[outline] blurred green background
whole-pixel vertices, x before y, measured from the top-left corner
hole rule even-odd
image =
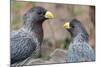
[[[43,23],[44,37],[44,39],[42,45],[42,52],[43,58],[48,59],[48,55],[54,51],[55,49],[59,48],[63,49],[67,49],[71,38],[69,32],[66,31],[63,27],[63,25],[65,21],[69,21],[74,18],[76,18],[82,22],[86,29],[89,35],[89,42],[91,46],[91,47],[95,49],[95,8],[94,6],[82,5],[78,5],[64,4],[50,3],[34,2],[18,2],[20,1],[15,2],[15,0],[11,0],[11,31],[16,30],[17,30],[22,26],[23,20],[23,16],[31,7],[36,6],[40,6],[45,8],[54,13],[55,17],[53,20],[48,20]]]

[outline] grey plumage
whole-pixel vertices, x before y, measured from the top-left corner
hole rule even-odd
[[[48,15],[46,14],[47,10],[41,7],[34,7],[32,8],[24,15],[23,20],[24,21],[23,25],[18,31],[12,32],[11,33],[10,39],[12,40],[10,42],[11,46],[10,44],[11,48],[11,64],[12,64],[23,61],[24,60],[29,57],[33,54],[34,56],[39,57],[41,54],[41,43],[43,39],[43,32],[42,25],[43,21],[46,21],[44,20],[52,18],[52,16],[49,16],[47,19],[47,15],[45,18],[45,14]],[[50,11],[49,14],[51,14]]]
[[[11,39],[11,64],[16,63],[14,62],[19,62],[25,59],[31,55],[34,50],[36,50],[36,45],[35,41],[32,37],[32,35],[28,35],[30,34],[24,32],[24,34],[21,30],[21,32],[16,33],[18,34],[14,33],[16,34],[12,36]]]
[[[79,21],[75,19],[70,22],[70,27],[72,28],[68,29],[67,29],[70,33],[72,37],[72,39],[69,46],[66,56],[66,62],[74,63],[77,62],[86,62],[95,61],[95,55],[94,51],[90,46],[88,43],[88,35],[85,29],[81,23],[79,22],[81,21]]]

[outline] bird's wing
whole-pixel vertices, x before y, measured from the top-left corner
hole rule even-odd
[[[83,59],[85,59],[85,61],[95,61],[95,55],[94,51],[88,43],[84,42],[82,46],[82,49],[78,49],[83,51],[81,51]],[[80,47],[79,46],[79,48],[80,48]]]
[[[84,43],[77,42],[79,43],[71,43],[69,47],[69,50],[68,51],[66,60],[69,62],[75,62],[88,61],[94,61],[95,59],[95,55],[93,50],[89,45],[87,42],[82,42]]]
[[[36,44],[31,36],[26,36],[29,34],[20,33],[16,32],[18,33],[14,32],[10,34],[12,35],[11,36],[10,40],[12,40],[10,42],[11,46],[10,44],[11,48],[11,62],[15,62],[20,61],[28,57],[29,56],[31,55],[29,54],[33,54],[32,53],[35,49],[36,48]]]

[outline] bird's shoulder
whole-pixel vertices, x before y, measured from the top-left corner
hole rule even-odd
[[[24,46],[26,46],[30,44],[30,45],[33,44],[34,44],[34,47],[36,43],[34,37],[31,37],[33,36],[28,33],[20,31],[15,31],[17,32],[11,32],[10,41],[12,49],[13,48],[23,45]]]
[[[69,48],[69,52],[71,52],[79,55],[82,54],[86,56],[90,55],[88,56],[93,55],[94,55],[94,51],[91,47],[88,42],[84,41],[73,41],[72,43],[71,41]]]
[[[17,30],[19,31],[15,31],[11,32],[10,37],[11,39],[22,38],[33,38],[31,31],[30,33],[22,30]]]
[[[74,49],[80,51],[78,50],[82,51],[80,52],[88,50],[92,50],[92,49],[85,37],[83,37],[84,35],[83,34],[79,34],[79,35],[72,39],[72,40],[69,47],[70,49]]]

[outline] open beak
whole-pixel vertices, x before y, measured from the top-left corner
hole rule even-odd
[[[53,13],[49,11],[48,10],[45,14],[45,18],[49,19],[53,19],[54,17]]]
[[[66,29],[70,29],[71,27],[70,26],[70,22],[65,22],[64,27]]]

